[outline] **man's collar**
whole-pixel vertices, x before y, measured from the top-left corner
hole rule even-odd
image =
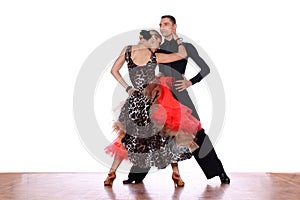
[[[169,40],[164,39],[164,43],[161,45],[169,45],[175,42],[177,42],[172,38],[173,39]]]
[[[176,40],[173,39],[173,38],[170,40],[165,39],[164,42],[166,43],[170,43]]]

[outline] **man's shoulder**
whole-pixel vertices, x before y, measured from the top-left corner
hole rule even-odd
[[[188,42],[183,42],[183,44],[186,49],[188,56],[189,58],[192,54],[193,56],[196,52],[197,54],[197,50],[194,45]]]
[[[194,49],[194,45],[188,42],[183,42],[183,45],[186,47],[193,47]]]

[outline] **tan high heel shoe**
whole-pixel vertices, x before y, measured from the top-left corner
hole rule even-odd
[[[177,187],[175,186],[179,187],[183,187],[185,183],[183,181],[178,173],[174,172],[173,171],[172,178],[174,182],[174,186]]]
[[[113,184],[113,182],[116,177],[116,176],[115,172],[110,172],[108,175],[108,176],[104,182],[104,186],[112,186]]]

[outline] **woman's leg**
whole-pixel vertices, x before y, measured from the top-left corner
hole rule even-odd
[[[171,163],[172,169],[173,171],[172,178],[174,182],[174,186],[182,187],[184,186],[184,182],[182,180],[180,176],[178,165],[178,163]]]
[[[114,160],[110,169],[109,173],[113,172],[117,172],[116,171],[121,163],[122,162],[122,158],[121,158],[117,156],[115,156]]]
[[[113,182],[116,177],[116,174],[115,173],[122,161],[122,158],[121,158],[117,156],[115,156],[114,160],[111,167],[107,177],[105,181],[104,182],[104,186],[112,186]]]

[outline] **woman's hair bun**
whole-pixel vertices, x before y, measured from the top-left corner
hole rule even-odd
[[[142,35],[144,39],[149,40],[152,36],[150,33],[150,31],[145,30],[141,30],[140,35]]]

